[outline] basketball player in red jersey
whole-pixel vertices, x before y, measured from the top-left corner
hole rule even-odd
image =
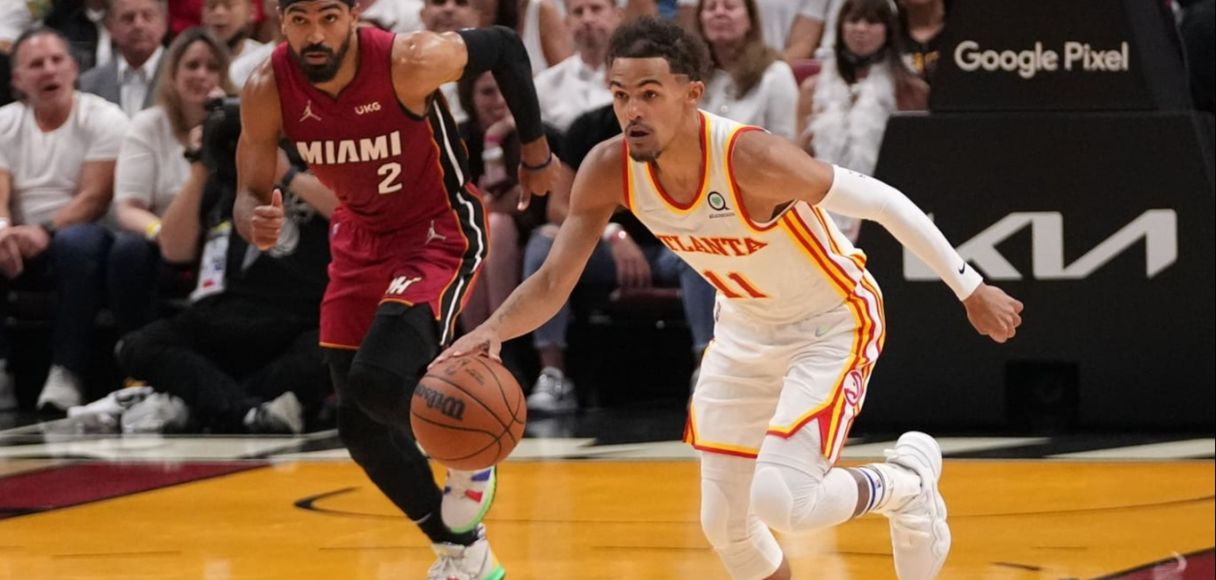
[[[480,195],[468,181],[464,147],[438,87],[463,76],[492,71],[515,118],[523,147],[520,182],[524,192],[545,193],[556,178],[558,167],[544,137],[528,56],[514,31],[500,27],[437,34],[426,32],[399,35],[359,26],[354,0],[279,0],[285,40],[248,80],[242,92],[242,132],[238,147],[239,190],[234,213],[240,234],[267,252],[291,241],[291,232],[283,218],[281,195],[273,175],[279,138],[286,136],[315,174],[341,200],[331,219],[330,281],[321,308],[321,338],[340,400],[339,432],[351,455],[376,485],[432,539],[438,558],[428,577],[441,580],[499,579],[505,574],[490,550],[481,521],[495,493],[495,471],[449,472],[444,493],[435,486],[429,465],[409,433],[409,405],[414,386],[441,347],[451,340],[456,318],[486,253],[488,231]]]
[[[927,580],[940,572],[952,544],[945,504],[938,487],[943,457],[936,440],[921,432],[904,433],[883,462],[845,469],[834,465],[865,398],[868,380],[882,349],[886,336],[881,294],[864,257],[833,224],[823,210],[877,221],[934,270],[959,298],[974,329],[1000,343],[1014,337],[1023,304],[990,285],[963,260],[924,213],[898,191],[877,180],[815,160],[784,139],[697,109],[709,56],[703,42],[674,24],[643,17],[616,29],[607,58],[615,112],[624,134],[600,144],[590,153],[575,179],[568,215],[542,268],[520,285],[485,323],[458,341],[438,359],[483,349],[496,356],[503,340],[522,335],[548,320],[569,295],[611,215],[621,205],[631,211],[662,241],[717,288],[715,336],[704,357],[691,405],[685,439],[701,453],[701,522],[704,533],[733,579],[790,579],[791,569],[769,528],[789,533],[834,526],[871,511],[888,517],[896,572],[900,580]]]

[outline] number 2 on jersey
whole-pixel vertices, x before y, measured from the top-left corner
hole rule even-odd
[[[393,193],[401,190],[403,186],[398,180],[402,170],[401,164],[397,162],[391,162],[380,165],[377,170],[377,174],[382,177],[378,187],[378,193],[383,195]]]
[[[756,288],[748,279],[738,272],[729,272],[725,274],[726,281],[720,274],[707,270],[702,274],[712,285],[728,299],[750,298],[755,299],[768,298],[769,296]],[[726,280],[733,282],[733,284],[728,284]]]

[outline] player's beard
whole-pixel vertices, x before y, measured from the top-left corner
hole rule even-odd
[[[632,160],[636,162],[647,163],[657,161],[662,152],[661,150],[657,150],[650,152],[641,152],[631,146],[629,149],[629,155]]]
[[[294,59],[309,82],[316,84],[330,81],[335,77],[343,62],[349,50],[354,32],[350,32],[335,54],[333,50],[321,45],[305,46],[299,54],[294,49],[290,51]],[[318,65],[311,64],[302,58],[301,53],[310,53],[326,53],[332,57],[328,62]]]

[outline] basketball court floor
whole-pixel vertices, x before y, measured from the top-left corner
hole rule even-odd
[[[377,579],[422,578],[433,557],[423,536],[372,487],[329,430],[298,437],[129,437],[85,434],[68,420],[0,430],[0,579]],[[1211,579],[1214,575],[1214,502],[1216,442],[1210,434],[939,438],[947,456],[942,484],[956,541],[941,578],[1041,579]],[[693,454],[678,441],[680,411],[634,410],[593,413],[561,421],[533,420],[528,437],[500,469],[500,494],[486,522],[494,548],[513,579],[726,579],[699,528],[697,466]],[[780,538],[798,579],[894,578],[886,519],[870,515],[833,530]],[[843,464],[879,460],[896,435],[867,434],[850,439]]]

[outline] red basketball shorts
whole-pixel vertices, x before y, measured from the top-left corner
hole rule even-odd
[[[321,347],[357,349],[367,332],[381,303],[390,301],[413,305],[428,304],[439,325],[441,344],[447,344],[452,338],[456,319],[486,255],[488,235],[481,206],[471,216],[460,216],[459,210],[440,213],[426,223],[386,233],[372,232],[361,226],[342,208],[334,212],[330,226],[331,262],[328,269],[329,283],[321,305],[320,328]]]

